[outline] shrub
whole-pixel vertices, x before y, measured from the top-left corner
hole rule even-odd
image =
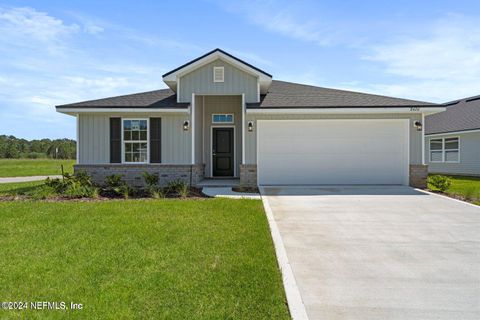
[[[159,188],[157,190],[153,189],[148,192],[150,192],[150,196],[155,199],[165,198],[166,197],[166,193],[163,189]]]
[[[150,188],[158,186],[159,178],[158,174],[151,174],[147,172],[143,172],[143,177],[147,186]]]
[[[91,180],[91,178],[86,171],[80,170],[82,171],[79,171],[74,174],[74,178],[83,186],[93,186],[93,184]]]
[[[451,179],[445,176],[441,175],[434,175],[428,177],[428,183],[434,187],[435,188],[442,192],[444,192],[450,188],[451,184]]]
[[[119,188],[119,192],[122,196],[124,199],[128,199],[130,196],[130,195],[132,192],[131,188],[127,185],[125,184]]]
[[[105,192],[118,196],[122,196],[123,198],[128,199],[132,191],[128,186],[125,181],[122,180],[122,175],[117,174],[113,174],[106,177],[106,187],[104,190]]]
[[[89,176],[84,172],[78,172],[77,174],[71,175],[67,173],[63,175],[63,179],[52,179],[46,178],[45,185],[54,190],[56,194],[62,195],[71,198],[91,197],[95,196],[98,197],[98,191],[93,185]]]
[[[126,184],[122,179],[122,175],[116,174],[111,174],[113,175],[106,176],[105,182],[106,182],[107,187],[111,188],[115,188],[120,187]]]
[[[169,182],[167,187],[169,192],[171,192],[183,198],[187,197],[189,192],[189,185],[185,182],[183,180],[177,179],[178,180],[173,180]]]

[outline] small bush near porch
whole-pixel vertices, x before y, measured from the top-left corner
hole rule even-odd
[[[267,223],[260,200],[199,199],[195,200],[165,199],[157,200],[64,201],[60,202],[28,201],[0,201],[0,296],[2,301],[37,301],[82,303],[84,310],[0,310],[0,318],[38,318],[61,319],[67,318],[104,319],[288,319],[289,315]]]

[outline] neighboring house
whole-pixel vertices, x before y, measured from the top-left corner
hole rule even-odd
[[[429,116],[425,118],[426,140],[426,157],[429,167],[429,172],[436,173],[459,175],[471,175],[480,176],[480,96],[476,96],[450,102],[445,104],[446,111]]]
[[[182,179],[196,186],[204,178],[236,177],[243,186],[270,185],[359,184],[391,184],[425,186],[427,171],[424,161],[422,122],[424,115],[446,110],[443,106],[423,102],[348,91],[331,89],[273,80],[271,75],[219,49],[216,49],[163,75],[163,80],[169,88],[160,90],[57,106],[57,111],[77,117],[78,158],[75,170],[85,170],[99,183],[109,174],[122,174],[130,184],[142,184],[141,174],[145,171],[159,174],[162,183],[175,179]]]

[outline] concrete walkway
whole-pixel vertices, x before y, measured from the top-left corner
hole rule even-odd
[[[54,178],[60,178],[63,176],[59,175],[52,175],[48,176],[37,176],[17,177],[8,177],[0,178],[0,184],[5,183],[27,182],[35,181],[39,181],[44,180],[49,177],[49,178],[53,179]]]
[[[261,189],[262,195],[266,197],[281,237],[296,284],[309,319],[480,319],[480,207],[471,205],[436,195],[429,194],[407,187],[395,186],[361,187],[333,187],[265,187]]]
[[[226,198],[239,199],[253,199],[260,200],[261,198],[260,194],[256,193],[249,193],[237,192],[233,191],[231,187],[203,187],[202,192],[206,195],[212,197]]]

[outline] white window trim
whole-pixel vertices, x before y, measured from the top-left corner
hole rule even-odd
[[[149,118],[121,118],[121,140],[122,164],[146,164],[150,163],[150,123]],[[132,142],[146,142],[147,144],[147,161],[145,162],[129,162],[125,161],[125,150],[124,129],[124,121],[126,120],[146,120],[147,122],[147,140],[133,141],[129,141]]]
[[[212,114],[212,124],[234,124],[235,122],[234,114],[232,113],[214,113],[216,114]],[[232,117],[232,121],[226,122],[215,122],[214,119],[215,116],[229,116],[231,115]]]
[[[223,83],[224,81],[225,76],[224,72],[224,67],[222,66],[220,67],[213,67],[213,82],[219,83]],[[222,78],[221,80],[217,80],[215,76],[217,70],[221,70],[222,72]]]
[[[453,136],[449,137],[431,137],[429,140],[429,159],[431,163],[460,163],[461,140],[459,136]],[[432,158],[432,153],[431,144],[432,140],[441,140],[442,142],[442,149],[438,150],[433,150],[433,152],[437,152],[442,154],[442,159],[439,161],[433,161]],[[445,146],[445,140],[448,139],[454,139],[454,138],[458,139],[458,148],[456,149],[446,149]],[[447,161],[446,158],[446,152],[448,151],[457,151],[458,153],[458,160],[454,161]]]

